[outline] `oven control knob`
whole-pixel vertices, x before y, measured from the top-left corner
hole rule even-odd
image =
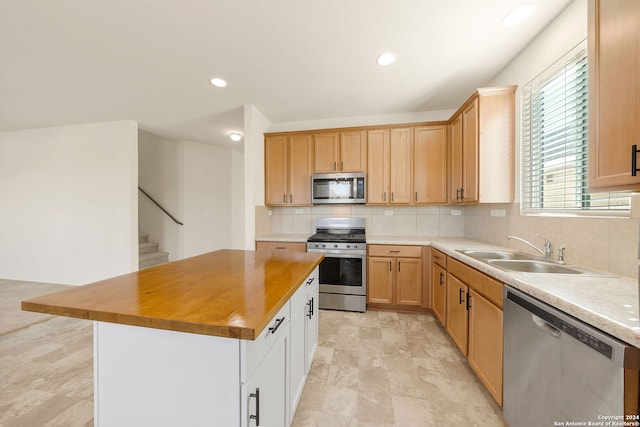
[[[352,248],[351,247],[351,245],[347,244],[346,247],[348,249]]]
[[[338,248],[338,244],[334,244],[334,248]]]
[[[322,244],[322,248],[325,248],[327,246],[324,244]]]

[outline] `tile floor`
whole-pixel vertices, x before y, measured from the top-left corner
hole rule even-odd
[[[429,315],[374,311],[355,313],[321,310],[319,347],[292,426],[399,426],[406,427],[459,425],[488,427],[505,426],[501,411],[435,319]],[[92,323],[83,320],[55,317],[0,335],[0,427],[59,427],[92,426],[93,420]],[[10,309],[19,309],[20,294],[13,291],[9,297],[0,282],[0,300],[14,299]]]

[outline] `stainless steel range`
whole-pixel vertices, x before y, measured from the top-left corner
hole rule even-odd
[[[308,239],[307,252],[322,253],[325,257],[319,267],[319,290],[320,294],[319,303],[319,308],[362,312],[366,311],[366,249],[365,218],[318,218],[315,223],[316,233]]]

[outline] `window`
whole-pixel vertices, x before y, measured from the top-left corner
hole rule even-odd
[[[563,211],[628,211],[630,207],[630,197],[628,193],[588,193],[588,138],[588,111],[587,56],[586,43],[582,43],[523,88],[522,103],[522,205],[523,211],[534,212]]]

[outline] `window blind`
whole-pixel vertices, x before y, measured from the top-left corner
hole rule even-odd
[[[523,88],[522,102],[522,208],[526,211],[586,211],[590,210],[625,211],[630,210],[630,198],[628,193],[588,193],[588,109],[587,56],[586,43],[582,43]]]

